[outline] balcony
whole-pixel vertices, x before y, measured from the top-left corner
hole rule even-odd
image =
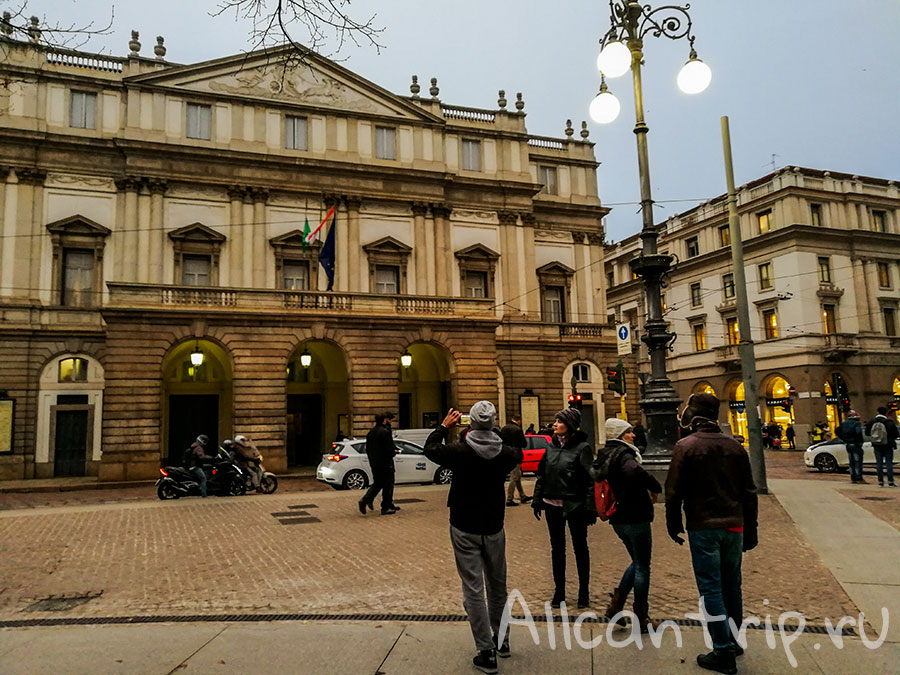
[[[721,346],[715,347],[715,364],[723,369],[727,372],[738,371],[741,369],[740,357],[738,344],[728,344]]]
[[[392,295],[314,291],[299,291],[213,287],[199,287],[121,283],[108,283],[109,296],[105,309],[152,309],[168,311],[186,311],[259,313],[336,315],[373,316],[413,316],[497,320],[494,299]]]
[[[853,334],[834,333],[830,334],[822,335],[823,345],[820,349],[826,361],[835,362],[841,362],[859,351],[857,336]]]

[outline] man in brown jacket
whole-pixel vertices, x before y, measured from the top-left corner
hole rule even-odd
[[[691,433],[676,444],[666,482],[666,517],[669,536],[679,545],[683,544],[682,506],[685,514],[694,575],[707,617],[716,617],[715,621],[707,619],[707,625],[714,647],[711,653],[698,655],[697,662],[703,668],[730,675],[737,672],[735,657],[744,653],[730,628],[729,621],[739,628],[742,622],[741,562],[743,553],[757,546],[757,496],[747,453],[739,443],[721,433],[718,425],[719,401],[713,394],[692,394],[682,414],[680,424]]]

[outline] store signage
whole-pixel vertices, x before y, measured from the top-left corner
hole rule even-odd
[[[743,413],[745,409],[745,401],[729,401],[729,408],[738,411],[739,413]]]
[[[783,398],[766,398],[766,404],[768,407],[785,406],[791,406],[791,400],[788,396]]]

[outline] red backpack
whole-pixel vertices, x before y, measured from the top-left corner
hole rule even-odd
[[[595,480],[594,491],[595,504],[599,520],[606,522],[616,512],[617,502],[608,480],[608,476],[611,468],[618,460],[625,448],[616,447],[601,460],[594,460],[591,473]]]

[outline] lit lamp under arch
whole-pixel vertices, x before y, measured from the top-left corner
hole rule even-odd
[[[300,357],[300,362],[301,366],[305,368],[309,368],[311,364],[312,358],[310,353],[306,347]]]
[[[408,369],[412,364],[413,357],[412,356],[407,349],[400,357],[401,364],[403,367]]]
[[[195,345],[195,349],[191,352],[190,357],[191,362],[194,367],[198,367],[202,365],[204,360],[204,355],[203,351],[199,347],[198,341]]]

